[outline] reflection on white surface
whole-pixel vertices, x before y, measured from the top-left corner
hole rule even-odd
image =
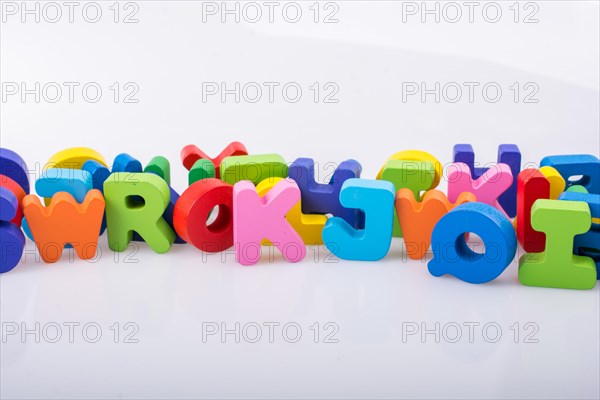
[[[3,397],[80,397],[93,392],[94,397],[320,397],[327,396],[368,398],[400,393],[404,397],[445,397],[449,390],[457,396],[504,397],[548,395],[590,397],[597,391],[599,289],[585,292],[524,287],[517,282],[515,262],[495,282],[473,286],[450,277],[432,278],[420,261],[404,262],[396,255],[402,244],[396,238],[390,256],[380,262],[370,263],[307,259],[299,264],[263,261],[254,267],[242,267],[231,258],[223,263],[218,255],[204,262],[201,252],[187,245],[175,247],[170,254],[156,255],[144,245],[127,261],[114,259],[104,243],[103,251],[108,255],[95,263],[77,260],[49,265],[25,263],[2,277],[2,322],[17,321],[20,332],[6,336],[2,348]],[[33,332],[38,321],[39,343],[31,332],[23,337],[23,325]],[[52,324],[62,325],[62,336],[57,340]],[[102,328],[100,339],[92,326],[83,331],[87,323]],[[77,323],[70,337],[67,323]],[[323,329],[328,321],[340,329]],[[569,386],[557,378],[560,374],[570,381]],[[256,325],[261,326],[261,337],[257,340]],[[208,335],[217,324],[218,334]],[[284,333],[284,324],[294,325]]]

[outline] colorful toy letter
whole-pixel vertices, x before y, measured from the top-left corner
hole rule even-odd
[[[557,200],[561,193],[565,192],[566,186],[566,181],[555,168],[549,166],[545,166],[538,169],[546,178],[550,184],[550,195],[549,199]]]
[[[243,144],[239,142],[232,142],[215,158],[210,157],[200,149],[194,145],[187,145],[182,149],[180,154],[183,165],[189,171],[199,159],[204,159],[208,160],[213,164],[215,171],[215,177],[220,177],[220,167],[223,160],[228,157],[237,156],[243,156],[248,155],[248,152]]]
[[[87,160],[83,165],[82,169],[90,174],[92,178],[92,188],[99,190],[103,193],[103,189],[104,183],[111,173],[109,169],[105,166],[96,161],[92,160]]]
[[[132,156],[126,153],[121,153],[115,157],[112,167],[112,173],[121,172],[137,173],[142,172],[142,167],[141,162]]]
[[[16,197],[17,201],[17,208],[14,216],[10,222],[20,227],[23,217],[23,215],[21,203],[26,194],[22,187],[17,182],[5,175],[0,175],[0,186],[9,190]]]
[[[196,182],[187,188],[179,198],[174,208],[173,219],[175,230],[184,240],[205,252],[221,252],[233,246],[233,227],[232,206],[233,187],[219,179],[207,178]],[[218,207],[218,215],[211,225],[206,225],[213,207]]]
[[[486,167],[475,167],[475,157],[473,149],[470,144],[458,144],[454,146],[453,163],[460,162],[469,165],[473,180],[476,180],[490,169]],[[511,171],[511,177],[516,178],[521,168],[521,152],[516,144],[501,144],[498,148],[497,162],[508,165]],[[516,207],[517,185],[515,178],[507,190],[500,195],[498,201],[500,205],[509,217],[514,217],[517,212]]]
[[[88,192],[93,189],[92,177],[87,171],[76,169],[51,168],[44,171],[39,179],[35,183],[36,193],[40,196],[48,198],[52,197],[55,193],[62,192],[69,192],[75,199],[79,203],[83,202]]]
[[[234,240],[237,260],[243,265],[254,265],[260,258],[261,252],[260,243],[262,239],[269,239],[288,262],[297,262],[303,259],[306,253],[306,248],[300,236],[292,227],[284,216],[300,201],[300,190],[294,181],[285,179],[279,182],[263,197],[259,196],[253,184],[248,181],[242,181],[235,184],[233,190],[233,222]]]
[[[566,191],[566,192],[570,193],[589,194],[585,187],[578,185],[574,185],[569,187]],[[592,215],[592,227],[589,229],[593,229],[595,226],[600,224],[600,218],[594,217],[593,205],[590,201],[589,202],[590,198],[586,198],[586,200],[580,200],[582,201],[586,201],[590,207]],[[561,200],[569,200],[565,198],[561,198],[561,196],[559,196],[560,201]]]
[[[393,184],[389,181],[358,179],[353,178],[345,181],[341,189],[339,201],[343,207],[361,209],[365,214],[364,229],[355,229],[343,219],[338,217],[333,217],[328,220],[323,229],[323,241],[328,249],[336,256],[343,259],[373,261],[383,258],[387,253],[391,243],[394,209],[394,198],[395,192]]]
[[[393,160],[415,161],[418,162],[430,162],[434,165],[435,173],[433,183],[431,187],[432,189],[437,187],[442,177],[443,171],[442,165],[438,159],[434,156],[427,152],[418,150],[407,150],[405,151],[397,152],[388,158],[388,161]],[[385,166],[385,164],[379,171],[375,179],[381,179]]]
[[[441,218],[433,230],[431,241],[434,257],[428,264],[429,271],[433,276],[452,275],[466,282],[477,284],[491,281],[498,277],[512,261],[515,255],[517,247],[517,241],[515,232],[510,222],[504,214],[492,206],[482,203],[466,203],[458,206]],[[477,234],[483,241],[486,248],[483,254],[475,252],[468,247],[464,234],[469,232]]]
[[[114,251],[125,251],[132,239],[134,231],[138,233],[149,246],[157,253],[164,253],[168,251],[175,239],[176,234],[162,216],[169,204],[170,196],[169,186],[163,179],[156,175],[149,173],[137,173],[121,172],[112,174],[104,183],[104,191],[106,203],[106,212],[109,248]],[[143,201],[139,201],[140,197]]]
[[[579,185],[584,186],[589,193],[594,194],[600,194],[600,160],[594,155],[583,154],[581,155],[557,155],[544,157],[541,161],[540,166],[550,166],[556,169],[567,182],[567,187],[574,185]],[[582,178],[575,180],[571,179],[580,176]]]
[[[167,166],[166,168],[163,162],[161,167],[151,166],[148,170],[144,172],[159,176],[159,177],[167,182],[169,190],[169,203],[166,208],[163,217],[173,231],[174,230],[173,219],[173,213],[175,204],[179,197],[179,195],[169,184],[162,175],[166,175],[170,179],[170,172],[163,170],[165,167],[167,171],[170,167]],[[117,172],[134,174],[135,173],[142,173],[142,165],[140,161],[127,153],[120,153],[115,159],[113,163],[113,173]],[[143,204],[144,202],[142,198],[138,196],[132,196],[130,200],[132,207],[136,203]],[[132,241],[144,241],[139,232],[134,231],[132,237]],[[180,244],[186,242],[178,235],[176,235],[174,243]],[[156,156],[153,160],[157,158]]]
[[[455,163],[450,165],[448,175],[448,199],[452,202],[456,202],[460,194],[464,192],[469,192],[475,194],[478,202],[484,203],[495,207],[502,212],[507,214],[498,201],[498,198],[512,185],[513,177],[510,169],[507,164],[497,164],[487,170],[477,179],[473,181],[469,165],[462,163]]]
[[[415,200],[421,201],[421,191],[429,190],[432,187],[435,176],[435,169],[433,163],[426,161],[389,160],[384,167],[381,179],[393,183],[396,191],[405,188],[413,192]],[[394,216],[393,237],[402,237],[402,232],[396,211],[394,209]]]
[[[531,209],[536,200],[541,199],[549,199],[551,194],[550,181],[545,177],[543,173],[536,169],[525,169],[519,173],[517,180],[518,181],[517,198],[517,208],[516,231],[518,240],[525,251],[530,253],[534,252],[537,253],[544,251],[546,241],[544,232],[535,231],[531,225]]]
[[[585,190],[582,186],[571,186],[569,190],[559,197],[560,200],[585,202],[589,206],[592,218],[592,223],[588,232],[575,236],[573,251],[575,255],[586,256],[592,258],[596,264],[597,279],[600,279],[600,227],[599,223],[600,213],[600,195],[587,193],[570,189],[578,188]]]
[[[174,222],[174,209],[177,202],[180,196],[169,184],[169,191],[170,195],[169,198],[169,202],[163,214],[164,219],[172,230],[175,231]],[[187,242],[177,234],[176,234],[174,242],[176,244],[183,244]],[[143,239],[134,231],[133,240],[138,241],[143,241]],[[155,173],[150,172],[151,175]]]
[[[220,168],[220,177],[223,181],[232,185],[243,180],[248,180],[256,185],[265,179],[275,177],[280,177],[284,178],[288,176],[288,167],[284,160],[280,155],[274,154],[265,154],[261,155],[254,155],[226,157],[221,163]]]
[[[285,217],[290,224],[303,240],[305,245],[323,245],[322,235],[322,231],[327,219],[326,215],[312,214],[303,214],[301,208],[301,199],[286,215]],[[268,178],[260,183],[256,188],[258,195],[262,197],[276,185],[280,181],[284,178]],[[269,245],[273,244],[269,241],[265,241],[261,244]]]
[[[216,178],[216,171],[214,165],[211,160],[205,159],[198,159],[189,171],[188,176],[188,185],[190,186],[194,183],[200,180],[210,178]]]
[[[2,195],[0,198],[0,221],[9,221],[14,218],[18,208],[19,207],[19,203],[17,198],[12,191],[4,187],[0,186],[0,194]]]
[[[35,182],[36,193],[44,198],[45,205],[49,206],[51,199],[56,193],[63,192],[69,193],[74,198],[77,203],[82,203],[86,197],[87,193],[93,188],[92,176],[86,170],[55,168],[51,168],[44,171],[39,179]],[[25,217],[22,222],[22,227],[26,235],[33,241],[34,237],[28,222]],[[101,235],[104,231],[106,226],[103,218],[99,234]]]
[[[577,193],[581,193],[588,194],[589,193],[585,187],[580,185],[572,185],[565,191],[568,192]],[[560,198],[560,194],[557,198],[558,199]]]
[[[80,259],[90,259],[96,254],[98,237],[105,207],[105,202],[103,196],[98,190],[92,189],[85,197],[80,205],[70,193],[62,192],[56,193],[52,198],[49,207],[43,206],[36,195],[27,195],[23,201],[24,213],[29,225],[37,247],[42,259],[49,264],[60,260],[64,246],[68,243],[72,245]]]
[[[23,159],[16,153],[11,150],[4,148],[0,148],[0,174],[9,178],[16,182],[23,190],[26,194],[30,193],[29,181],[27,171],[27,166]]]
[[[4,273],[10,271],[19,263],[25,244],[25,238],[20,228],[23,215],[21,201],[30,190],[27,166],[23,160],[17,153],[5,148],[0,148],[0,273]]]
[[[523,285],[532,286],[574,289],[590,289],[595,286],[597,278],[596,268],[593,260],[589,257],[573,255],[573,244],[575,235],[587,232],[591,225],[590,207],[585,202],[539,199],[534,203],[531,213],[532,224],[533,228],[546,234],[546,244],[545,251],[540,253],[529,253],[522,256],[519,262],[519,280]]]
[[[11,222],[14,218],[20,208],[17,196],[7,187],[0,186],[0,273],[4,273],[10,271],[19,263],[25,244],[25,238],[19,226]]]
[[[417,202],[414,193],[408,189],[401,189],[396,195],[395,205],[398,217],[404,236],[404,241],[407,255],[412,259],[420,259],[425,256],[430,246],[432,232],[435,226],[441,218],[455,207],[466,202],[475,202],[476,198],[474,194],[470,193],[461,193],[454,204],[449,202],[446,196],[443,192],[436,190],[430,190],[425,193],[421,202]]]
[[[144,172],[148,172],[153,173],[159,176],[166,181],[166,183],[170,185],[170,163],[168,159],[162,156],[154,156],[144,169]]]
[[[559,174],[557,170],[550,166],[540,167],[539,172],[549,181],[550,193],[549,197],[545,197],[553,200],[557,200],[561,194],[565,191],[566,183],[563,177]],[[513,221],[513,225],[516,231],[518,229],[519,223],[518,212]],[[530,213],[532,203],[527,209],[526,207],[529,220],[528,224],[530,227]],[[579,186],[569,186],[569,191],[577,187],[581,187],[587,193],[583,187]],[[544,233],[537,233],[535,234],[541,237],[545,237]],[[542,245],[544,246],[537,251],[542,251],[545,246],[545,240]],[[536,169],[527,169],[530,171],[534,171]],[[538,232],[533,230],[530,232]],[[517,235],[519,238],[519,234],[517,231]]]
[[[164,156],[157,156],[152,158],[148,165],[144,168],[144,172],[154,174],[162,178],[169,186],[169,190],[170,194],[169,203],[163,214],[163,217],[172,229],[175,230],[173,218],[175,205],[180,196],[173,188],[170,184],[170,163]],[[177,234],[176,233],[175,244],[187,243],[182,237]],[[143,241],[143,239],[134,231],[133,238],[134,241]],[[136,162],[138,161],[132,158],[131,162]],[[135,168],[137,170],[137,164]]]
[[[301,201],[302,212],[306,214],[330,214],[343,219],[354,228],[362,228],[364,225],[364,215],[360,210],[346,208],[340,204],[340,195],[341,189],[346,180],[354,178],[360,178],[362,167],[356,160],[347,160],[342,162],[334,172],[328,184],[320,184],[315,181],[315,174],[314,170],[315,164],[313,160],[309,158],[297,158],[289,168],[289,177],[295,181],[300,189],[302,194],[302,203]]]
[[[580,185],[572,185],[565,191],[567,192],[574,193],[578,193],[589,194],[589,193],[586,188]],[[593,224],[600,224],[600,218],[594,217],[594,215],[592,215],[592,229],[594,226]],[[589,201],[588,204],[592,209],[592,206]],[[592,214],[594,214],[593,210],[591,209]],[[560,196],[558,196],[557,199],[560,199]]]
[[[111,173],[109,169],[105,166],[94,160],[87,160],[83,165],[82,169],[90,174],[92,178],[92,185],[93,189],[99,190],[104,195],[104,183]],[[101,226],[100,235],[102,235],[106,228],[106,216],[104,215]]]
[[[53,168],[82,169],[85,162],[89,160],[93,160],[104,166],[108,166],[103,156],[93,149],[84,147],[75,147],[71,148],[65,149],[51,156],[44,169]]]

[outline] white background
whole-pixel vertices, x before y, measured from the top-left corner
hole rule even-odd
[[[100,151],[109,162],[120,152],[128,152],[145,163],[158,153],[171,159],[173,187],[181,193],[188,179],[178,156],[182,147],[192,142],[213,156],[232,140],[242,141],[251,153],[280,153],[289,163],[298,157],[313,157],[321,166],[320,181],[333,171],[330,165],[352,157],[363,164],[363,177],[372,178],[389,155],[404,149],[423,149],[449,163],[454,143],[473,143],[479,163],[495,162],[499,143],[518,143],[525,163],[538,163],[544,155],[599,152],[599,2],[542,1],[519,5],[519,22],[514,22],[513,2],[498,2],[503,14],[497,24],[482,18],[482,1],[471,24],[461,1],[462,19],[455,23],[404,14],[402,1],[336,2],[338,23],[313,22],[312,2],[300,2],[303,13],[299,23],[286,22],[279,7],[271,24],[266,17],[255,23],[204,15],[202,2],[136,1],[138,23],[113,22],[112,2],[99,2],[103,14],[98,23],[85,22],[79,4],[71,24],[66,13],[58,23],[4,14],[0,31],[0,81],[35,86],[55,82],[97,83],[104,90],[98,103],[87,102],[77,89],[72,103],[65,92],[55,104],[42,94],[38,103],[32,95],[2,97],[0,119],[1,146],[19,152],[33,171],[65,147],[88,146]],[[394,239],[388,257],[377,263],[339,261],[323,248],[312,248],[300,264],[285,264],[279,255],[248,268],[235,263],[231,253],[206,256],[190,245],[175,245],[167,255],[156,255],[143,243],[120,255],[110,252],[101,236],[102,254],[96,263],[69,259],[67,251],[58,264],[37,263],[33,244],[29,241],[21,264],[0,278],[1,323],[15,322],[29,329],[55,322],[64,328],[58,343],[15,335],[0,344],[0,398],[328,398],[596,398],[600,397],[599,290],[573,291],[524,287],[518,283],[516,261],[494,282],[474,286],[450,277],[434,278],[427,272],[426,263],[404,259],[401,239]],[[226,82],[231,89],[235,82],[295,82],[304,90],[298,103],[287,102],[277,90],[272,104],[265,93],[258,103],[213,96],[203,101],[203,82]],[[477,89],[473,102],[468,101],[466,89],[460,102],[414,96],[403,101],[402,82],[433,83],[494,82],[504,90],[498,103],[488,102]],[[208,322],[263,325],[263,336],[258,343],[215,335],[202,340],[202,326]],[[431,335],[401,336],[412,322],[428,328],[461,325],[463,337],[456,343]],[[115,102],[110,87],[115,82],[137,84],[136,103]],[[337,84],[336,103],[314,102],[311,84]],[[511,85],[536,84],[536,103],[515,102]],[[103,329],[98,343],[86,343],[80,328],[91,321]],[[302,339],[288,344],[280,328],[291,321],[302,327]],[[499,325],[503,333],[496,343],[489,343],[482,333],[483,324]],[[336,323],[338,343],[324,343],[324,323]],[[136,343],[123,343],[126,322],[137,324]],[[527,322],[540,329],[531,338],[538,343],[525,343]],[[74,343],[69,342],[66,322],[76,322]],[[270,344],[266,322],[280,323]],[[479,323],[471,344],[466,323]],[[534,10],[537,23],[523,23],[524,16]],[[114,343],[113,323],[120,323],[119,343]],[[314,343],[313,323],[320,323],[319,343]],[[120,4],[120,18],[134,10]],[[514,337],[514,322],[519,323],[519,338]]]

